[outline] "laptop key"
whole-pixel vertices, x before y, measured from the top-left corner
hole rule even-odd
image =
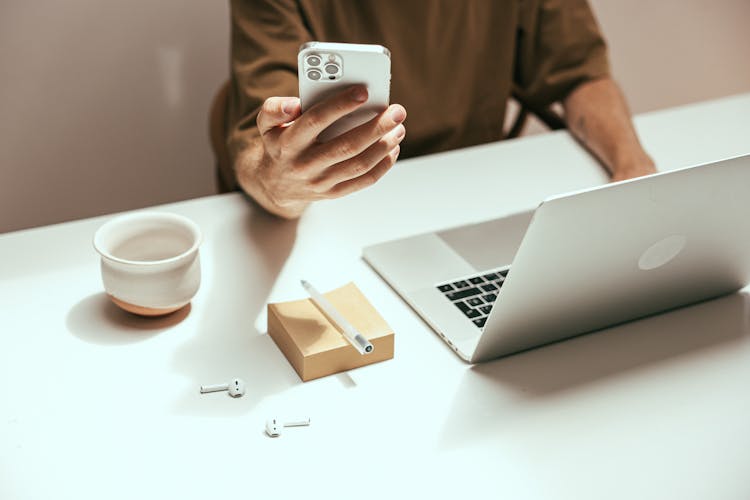
[[[441,292],[448,292],[454,290],[454,288],[452,285],[448,284],[444,284],[437,287]]]
[[[497,274],[493,273],[489,273],[491,274],[484,275],[484,278],[489,281],[496,281],[498,278]]]
[[[467,300],[468,304],[472,306],[480,306],[484,304],[484,303],[481,298],[475,297]]]
[[[500,271],[499,274],[504,277],[507,277],[507,275],[509,271],[507,268],[506,270]]]
[[[490,305],[486,305],[479,308],[481,312],[485,314],[489,314],[492,308],[492,306]]]
[[[468,311],[464,311],[464,314],[469,318],[476,318],[480,316],[481,316],[481,314],[478,310],[474,309],[472,309]]]
[[[464,280],[460,280],[453,283],[453,285],[458,289],[460,289],[468,287],[470,285]]]
[[[481,328],[484,327],[487,318],[477,318],[479,319],[474,319],[473,321],[477,326]]]
[[[457,301],[453,303],[461,310],[461,311],[465,313],[469,311],[473,309],[463,301]]]
[[[445,294],[448,299],[452,301],[462,299],[476,295],[478,295],[482,293],[479,288],[464,288],[464,289],[452,292],[447,293]]]
[[[463,314],[469,318],[475,318],[481,316],[481,313],[477,310],[468,306],[463,301],[459,301],[454,303],[463,313]]]
[[[490,293],[491,294],[484,295],[483,298],[487,303],[493,303],[497,298],[496,294]]]
[[[479,277],[474,277],[469,279],[469,281],[473,284],[479,284],[484,283],[484,282],[483,278]]]
[[[480,287],[486,292],[490,292],[498,290],[498,287],[492,284],[487,284]]]

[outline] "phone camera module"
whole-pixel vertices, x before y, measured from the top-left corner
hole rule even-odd
[[[308,79],[316,81],[320,79],[322,75],[320,71],[314,69],[312,69],[307,72]]]
[[[306,61],[309,66],[319,66],[321,62],[321,60],[319,56],[315,55],[310,55],[312,56],[307,57]]]

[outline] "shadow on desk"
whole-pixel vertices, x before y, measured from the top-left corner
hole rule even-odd
[[[66,319],[67,328],[74,335],[85,342],[102,345],[120,345],[138,342],[148,339],[159,333],[180,323],[191,313],[191,303],[181,309],[163,317],[149,318],[140,317],[124,311],[116,306],[105,293],[101,292],[89,296],[77,303],[69,312]]]
[[[193,312],[196,316],[196,334],[176,351],[172,365],[175,370],[189,378],[188,388],[175,401],[174,412],[178,414],[225,417],[247,413],[267,396],[279,393],[301,381],[268,335],[262,334],[254,326],[256,318],[264,311],[271,291],[296,241],[297,221],[283,220],[268,214],[256,207],[249,207],[249,211],[236,218],[217,223],[212,233],[206,237],[206,270],[211,274],[200,293],[205,294],[201,307],[194,307]],[[199,385],[225,383],[234,378],[242,378],[246,384],[246,395],[238,399],[229,398],[226,393],[198,395]]]
[[[750,294],[736,293],[727,296],[628,323],[471,367],[466,372],[456,392],[450,413],[445,424],[442,444],[449,448],[458,447],[496,432],[511,431],[516,417],[521,418],[533,408],[540,409],[536,404],[551,400],[577,397],[588,391],[593,392],[610,382],[655,373],[676,363],[687,363],[710,352],[735,347],[750,339]]]

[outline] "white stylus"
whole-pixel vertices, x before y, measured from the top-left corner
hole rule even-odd
[[[304,280],[301,280],[301,285],[308,293],[313,301],[334,323],[342,332],[344,336],[357,351],[362,355],[371,353],[374,349],[373,345],[346,320],[323,295],[318,292],[311,284]]]

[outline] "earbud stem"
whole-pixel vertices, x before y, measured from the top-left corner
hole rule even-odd
[[[200,388],[200,393],[208,393],[215,392],[226,391],[230,388],[228,384],[216,384],[218,385],[214,385],[202,386]]]
[[[283,426],[286,427],[307,426],[311,425],[310,424],[310,420],[309,416],[304,418],[296,419],[297,420],[286,422],[284,422]]]

